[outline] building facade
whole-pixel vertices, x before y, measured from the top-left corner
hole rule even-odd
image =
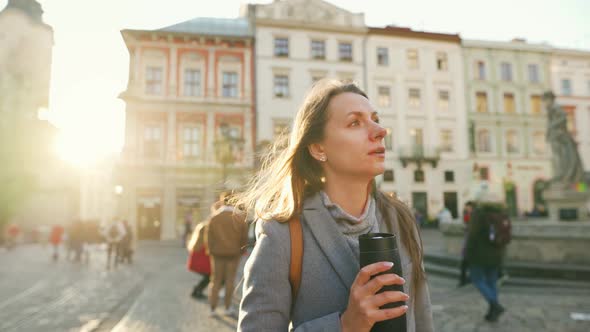
[[[590,171],[590,52],[586,51],[562,49],[553,48],[551,60],[552,89],[557,97],[556,101],[564,110],[568,116],[568,127],[574,138],[578,144],[578,150],[586,171]]]
[[[11,222],[17,223],[27,232],[40,226],[58,223],[64,225],[74,220],[78,214],[78,179],[74,170],[69,168],[67,164],[56,157],[52,145],[57,135],[57,128],[47,121],[38,119],[39,112],[49,107],[49,98],[53,44],[53,29],[43,21],[43,9],[36,0],[9,0],[6,6],[0,13],[0,158],[2,162],[0,166],[0,181],[2,188],[0,195],[0,233],[4,223]]]
[[[394,192],[402,199],[409,202],[424,215],[432,217],[445,206],[457,217],[462,203],[468,199],[464,194],[464,185],[468,179],[465,164],[468,154],[465,103],[463,95],[464,87],[463,63],[460,36],[454,35],[413,31],[407,28],[390,26],[383,28],[370,28],[367,36],[366,47],[366,66],[368,93],[372,102],[381,114],[381,119],[388,132],[385,144],[388,151],[386,155],[386,169],[380,187],[386,191]]]
[[[258,142],[270,142],[281,133],[290,130],[295,115],[306,93],[314,82],[323,78],[335,78],[357,82],[360,87],[365,88],[365,80],[363,76],[364,50],[363,40],[367,30],[364,23],[364,14],[351,13],[321,0],[287,0],[264,4],[248,5],[242,8],[242,15],[249,18],[255,28],[256,50],[256,83],[257,117],[256,129]]]
[[[123,30],[122,34],[130,54],[129,86],[121,97],[126,103],[126,134],[122,160],[115,175],[115,183],[123,187],[120,216],[130,220],[140,238],[174,238],[182,235],[185,217],[197,222],[208,216],[210,206],[217,198],[220,191],[240,187],[246,180],[252,167],[254,137],[253,42],[250,25],[247,19],[226,19],[198,18],[157,30]]]
[[[504,199],[513,215],[521,215],[533,209],[536,205],[543,204],[542,191],[544,183],[551,175],[549,151],[545,139],[547,119],[542,100],[542,94],[551,87],[551,75],[550,71],[551,49],[546,45],[529,44],[522,40],[503,42],[463,40],[466,89],[465,92],[469,123],[470,149],[470,160],[473,182],[472,192],[476,193],[482,189],[489,190]]]

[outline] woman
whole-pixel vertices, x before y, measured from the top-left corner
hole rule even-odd
[[[374,177],[384,172],[384,152],[383,139],[386,134],[366,96],[357,86],[332,80],[321,80],[311,89],[297,115],[288,145],[274,158],[269,157],[259,175],[252,181],[250,189],[237,200],[236,205],[255,212],[259,220],[256,227],[257,243],[245,267],[243,292],[238,325],[238,331],[288,331],[290,322],[295,331],[369,331],[376,322],[406,315],[408,331],[433,331],[429,295],[422,263],[421,243],[413,217],[407,206],[395,199],[375,190]],[[370,277],[390,269],[391,262],[382,262],[369,265],[359,270],[358,235],[377,231],[392,232],[398,235],[398,243],[405,280],[393,274]],[[287,222],[292,217],[299,217],[303,230],[303,264],[299,291],[293,300],[289,281],[290,237]],[[383,285],[403,284],[404,292],[390,292],[376,293]],[[392,309],[379,309],[384,303],[406,301],[407,305]]]

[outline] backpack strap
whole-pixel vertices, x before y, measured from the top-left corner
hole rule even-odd
[[[295,301],[299,288],[301,280],[302,266],[303,244],[302,228],[301,223],[298,217],[293,217],[288,221],[289,227],[291,245],[290,262],[289,279],[292,290],[292,304]]]

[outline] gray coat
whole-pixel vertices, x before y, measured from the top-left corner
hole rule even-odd
[[[305,201],[301,220],[303,232],[303,256],[301,282],[298,294],[293,304],[289,279],[290,257],[290,237],[288,224],[274,221],[258,221],[256,227],[257,243],[245,266],[243,291],[238,324],[238,331],[289,331],[290,321],[296,332],[329,331],[340,331],[340,315],[347,307],[350,288],[359,270],[359,262],[341,234],[328,210],[323,205],[320,195],[316,194]],[[404,292],[409,295],[407,317],[407,332],[428,332],[433,331],[430,297],[426,282],[418,287],[418,294],[412,294],[412,263],[405,247],[397,239],[405,278]],[[394,233],[399,234],[397,218],[392,223]],[[383,221],[379,220],[381,230],[387,229]],[[396,216],[395,210],[389,215]]]

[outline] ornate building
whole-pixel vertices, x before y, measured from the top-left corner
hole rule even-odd
[[[476,187],[471,189],[476,192],[484,188],[503,197],[513,215],[519,215],[543,203],[542,195],[543,183],[551,177],[549,153],[545,140],[547,118],[541,99],[543,92],[551,88],[550,64],[551,50],[550,46],[542,44],[530,44],[522,40],[516,39],[511,42],[500,42],[467,40],[463,40],[466,89],[465,93],[469,123],[470,145],[472,172]]]
[[[287,0],[264,4],[249,5],[242,7],[242,15],[249,18],[255,28],[256,50],[256,87],[257,119],[256,128],[258,141],[271,141],[280,133],[291,128],[294,116],[307,91],[315,81],[326,77],[343,79],[357,82],[361,88],[366,88],[363,74],[364,50],[363,42],[367,29],[364,23],[364,14],[352,13],[321,0]]]
[[[404,200],[408,201],[424,215],[434,216],[445,205],[456,218],[460,211],[460,206],[469,198],[464,195],[469,172],[465,172],[465,161],[468,155],[465,103],[463,96],[464,81],[461,38],[457,35],[414,31],[408,28],[389,26],[384,28],[369,28],[366,44],[366,71],[369,97],[381,114],[381,120],[388,130],[388,135],[385,140],[386,150],[386,170],[382,179],[381,188],[386,191],[394,192]]]
[[[253,164],[254,126],[253,39],[249,22],[245,19],[198,18],[156,30],[123,30],[122,34],[130,54],[129,81],[127,90],[120,96],[126,103],[126,130],[123,156],[115,180],[122,188],[121,216],[129,219],[136,229],[140,238],[174,238],[182,234],[184,219],[191,216],[194,221],[200,221],[208,215],[210,207],[221,190],[241,187],[248,176]]]

